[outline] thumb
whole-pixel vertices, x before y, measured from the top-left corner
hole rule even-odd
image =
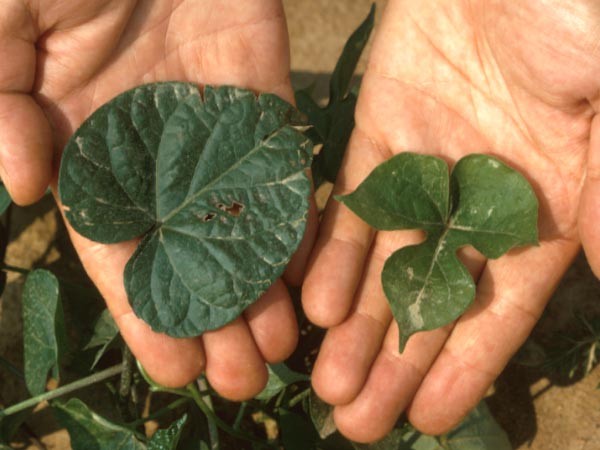
[[[600,162],[600,115],[596,114],[592,121],[590,137],[590,143],[588,151],[587,171],[585,177],[578,213],[579,234],[589,263],[596,277],[600,278]]]
[[[29,204],[39,199],[47,188],[52,173],[52,136],[49,124],[42,110],[30,95],[34,84],[36,68],[36,31],[30,15],[21,2],[11,2],[0,14],[0,95],[0,176],[14,201],[19,204]]]

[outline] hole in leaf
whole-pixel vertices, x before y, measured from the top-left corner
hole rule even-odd
[[[200,215],[196,215],[200,220],[201,221],[205,223],[212,221],[216,216],[216,214],[214,213],[206,213],[208,214]]]
[[[234,217],[238,217],[241,213],[243,210],[245,206],[242,204],[235,201],[234,200],[230,206],[228,206],[222,203],[217,204],[216,206],[223,211],[224,211]]]

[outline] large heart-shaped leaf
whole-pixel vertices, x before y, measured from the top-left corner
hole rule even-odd
[[[100,108],[78,129],[65,148],[60,172],[59,191],[67,218],[76,231],[95,241],[110,243],[144,237],[125,269],[125,287],[134,311],[156,330],[175,336],[192,336],[220,327],[234,319],[263,293],[281,273],[302,239],[307,218],[310,183],[306,173],[312,158],[312,145],[295,126],[298,114],[292,106],[272,94],[256,95],[249,91],[231,87],[205,87],[203,99],[195,85],[174,82],[144,85],[124,93]]]
[[[445,161],[435,157],[410,153],[401,153],[378,166],[352,194],[338,198],[371,226],[379,230],[420,229],[426,232],[427,238],[424,243],[399,249],[386,261],[382,274],[383,287],[400,330],[400,347],[402,351],[409,337],[417,331],[430,330],[451,322],[464,312],[474,298],[475,287],[468,271],[456,256],[457,249],[469,244],[489,258],[497,258],[513,247],[537,244],[537,199],[530,185],[522,175],[493,157],[477,154],[466,156],[456,164],[450,177]]]

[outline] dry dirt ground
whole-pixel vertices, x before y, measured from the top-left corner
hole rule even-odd
[[[591,274],[584,258],[580,257],[572,267],[533,334],[532,344],[518,358],[519,363],[509,365],[490,392],[488,402],[494,415],[508,434],[515,449],[550,450],[596,450],[600,449],[600,369],[590,361],[591,372],[583,378],[579,372],[569,377],[539,366],[543,358],[539,349],[557,349],[559,333],[575,336],[585,328],[577,317],[582,314],[588,319],[600,316],[600,284]],[[369,0],[284,0],[288,17],[292,54],[293,79],[298,88],[316,82],[318,89],[325,93],[327,78],[346,38],[367,13],[370,5]],[[61,267],[68,278],[77,266],[57,214],[49,197],[34,207],[13,209],[11,243],[8,248],[7,263],[23,267]],[[18,365],[22,362],[20,300],[23,278],[16,274],[10,274],[7,287],[0,301],[0,355]],[[68,438],[45,411],[41,410],[28,421],[21,448],[69,450]],[[0,369],[0,408],[26,396],[24,385]],[[379,15],[385,2],[377,1]],[[365,69],[363,60],[358,70]]]

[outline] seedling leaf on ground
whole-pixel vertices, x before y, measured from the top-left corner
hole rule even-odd
[[[122,94],[100,108],[79,128],[66,146],[60,172],[59,191],[67,219],[80,234],[98,242],[111,243],[142,237],[140,244],[125,268],[125,288],[134,311],[157,331],[180,337],[197,335],[222,326],[234,319],[263,293],[282,272],[302,239],[307,218],[310,182],[305,171],[311,164],[312,145],[299,129],[298,112],[290,105],[272,94],[256,95],[251,91],[230,87],[205,87],[203,98],[195,85],[172,82],[140,86]]]
[[[152,437],[148,444],[148,450],[176,450],[178,445],[182,430],[187,420],[187,415],[184,416],[172,424],[169,428],[158,430]]]
[[[24,372],[26,384],[29,391],[34,396],[43,393],[46,389],[48,373],[52,371],[53,378],[59,380],[59,362],[64,352],[66,344],[66,337],[59,283],[55,276],[49,271],[38,269],[29,274],[24,285],[23,300]]]
[[[382,272],[382,285],[400,329],[400,350],[402,351],[409,337],[418,331],[435,329],[451,322],[463,313],[471,303],[475,294],[474,283],[467,269],[457,258],[456,251],[466,245],[471,245],[488,258],[497,258],[514,247],[537,244],[537,199],[527,180],[519,173],[493,157],[477,154],[467,155],[456,164],[450,176],[445,162],[439,158],[406,152],[396,155],[376,168],[354,192],[339,199],[372,227],[381,230],[421,229],[426,232],[427,238],[423,243],[402,248],[389,257]]]
[[[371,444],[354,444],[355,450],[513,450],[506,434],[491,414],[486,404],[482,401],[455,429],[442,436],[431,436],[420,433],[409,426],[402,427],[394,430],[381,440]]]
[[[277,363],[279,364],[268,365],[269,378],[266,386],[255,398],[259,400],[267,401],[269,400],[278,394],[291,384],[303,381],[310,381],[310,377],[304,374],[293,371],[284,363]]]
[[[136,438],[134,431],[113,423],[95,413],[81,400],[74,398],[65,403],[56,401],[52,405],[58,422],[67,429],[73,450],[146,450],[146,445]]]

